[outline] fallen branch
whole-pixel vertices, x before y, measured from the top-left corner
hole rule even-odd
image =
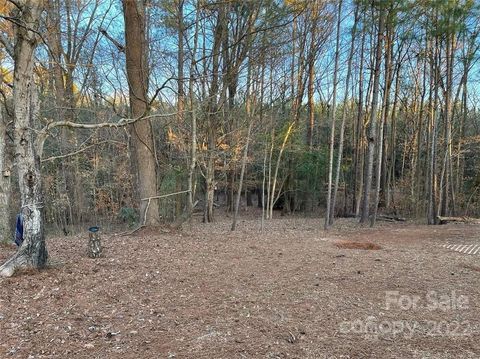
[[[377,220],[380,220],[392,222],[405,222],[406,220],[405,218],[401,217],[394,216],[382,215],[377,215]]]
[[[480,224],[480,219],[468,217],[449,217],[437,216],[438,222],[438,224],[458,223]]]
[[[185,191],[181,191],[168,194],[164,195],[152,196],[153,197],[142,198],[141,201],[148,201],[147,206],[146,206],[143,218],[143,226],[147,225],[146,224],[146,220],[149,207],[152,199],[159,199],[168,197],[176,195],[190,192],[190,190],[183,190]]]
[[[182,191],[171,193],[170,194],[154,196],[141,199],[141,201],[145,201],[147,200],[149,201],[153,199],[157,199],[164,198],[172,196],[179,194],[186,193],[190,192],[190,190],[186,190]]]

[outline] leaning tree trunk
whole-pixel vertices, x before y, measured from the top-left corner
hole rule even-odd
[[[11,238],[9,222],[10,206],[10,169],[8,163],[8,159],[6,141],[6,126],[3,119],[2,110],[0,107],[0,243],[7,243]]]
[[[145,16],[145,1],[124,0],[123,4],[125,24],[126,58],[126,66],[129,89],[129,97],[132,116],[136,118],[146,116],[148,109],[147,95],[148,81],[147,50]],[[151,122],[147,120],[141,120],[131,125],[131,133],[138,186],[138,194],[140,198],[140,214],[143,225],[153,225],[158,224],[159,218],[158,204],[148,206],[147,199],[156,196],[157,183],[155,147]]]
[[[21,26],[17,26],[16,33],[14,83],[13,97],[14,105],[14,136],[15,154],[21,197],[21,209],[24,221],[24,242],[16,254],[0,267],[0,276],[12,276],[17,269],[24,268],[41,268],[46,265],[48,254],[46,248],[43,228],[44,224],[43,217],[44,208],[40,168],[40,159],[37,153],[34,135],[34,122],[37,117],[39,109],[35,83],[33,78],[34,54],[37,43],[37,36],[35,32],[38,27],[39,20],[42,10],[41,2],[32,0],[18,3],[21,8]]]

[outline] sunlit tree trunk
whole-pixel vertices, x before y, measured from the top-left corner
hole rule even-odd
[[[340,134],[337,160],[335,172],[335,177],[333,193],[332,203],[331,205],[332,209],[330,212],[329,224],[332,225],[335,211],[337,193],[339,184],[341,165],[343,156],[344,138],[345,126],[348,108],[347,103],[349,92],[349,87],[350,83],[353,57],[354,53],[356,36],[358,20],[359,20],[359,10],[357,5],[355,11],[354,19],[354,23],[352,29],[352,33],[351,44],[349,52],[347,69],[347,73],[345,83],[344,97],[343,100],[342,117],[340,130]]]
[[[3,115],[3,110],[0,104],[0,243],[6,243],[12,240],[12,234],[10,231],[10,227],[9,223],[11,190],[10,162],[8,156],[6,124]]]
[[[392,24],[393,20],[390,16],[390,12],[387,21],[386,39],[385,62],[384,91],[382,109],[380,119],[380,125],[378,133],[378,138],[376,170],[376,174],[375,178],[376,180],[373,203],[373,212],[371,218],[371,226],[374,226],[376,220],[380,198],[382,171],[384,167],[384,151],[383,147],[384,143],[384,130],[388,116],[390,101],[390,91],[392,79],[392,71],[391,67],[393,46],[393,32],[394,32]]]
[[[366,33],[365,29],[362,29],[361,43],[360,47],[359,62],[358,95],[357,112],[355,122],[354,138],[353,140],[354,146],[353,163],[354,161],[353,176],[353,186],[352,211],[357,218],[360,212],[361,196],[361,190],[363,186],[363,158],[364,158],[362,149],[363,147],[362,143],[364,109],[363,108],[364,86],[364,54],[366,38]],[[365,11],[362,17],[362,25],[365,26]]]
[[[38,40],[37,31],[41,14],[43,10],[42,2],[32,1],[17,1],[21,15],[21,26],[16,27],[15,59],[13,100],[14,108],[14,143],[18,178],[21,197],[21,210],[23,217],[24,230],[23,234],[24,242],[16,254],[0,267],[0,276],[12,276],[17,269],[24,268],[44,268],[47,262],[48,254],[45,243],[44,230],[44,207],[40,166],[40,161],[35,140],[35,122],[38,118],[39,104],[36,85],[34,81],[34,55]]]
[[[184,4],[184,0],[177,0],[176,7],[177,5],[177,39],[178,43],[177,54],[177,124],[181,129],[184,125],[185,117],[184,113],[185,107],[184,75],[184,10],[183,12]],[[176,173],[175,180],[175,191],[179,193],[182,189],[182,177],[181,173]],[[183,201],[179,197],[175,203],[175,216],[180,217],[182,210],[182,205]]]
[[[452,96],[453,78],[454,56],[454,43],[455,35],[452,33],[447,36],[446,43],[446,78],[445,101],[444,115],[445,131],[445,154],[444,167],[442,170],[444,180],[441,189],[442,193],[441,198],[440,216],[448,216],[450,212],[451,199],[455,198],[451,188],[452,162],[451,160],[452,156]]]
[[[331,113],[330,141],[329,164],[328,179],[327,202],[327,206],[324,227],[324,229],[328,229],[330,217],[334,215],[330,213],[334,211],[333,210],[331,205],[332,197],[333,163],[334,161],[334,148],[335,136],[336,112],[337,82],[339,61],[340,53],[340,49],[341,17],[342,0],[340,0],[338,4],[337,17],[338,15],[336,34],[336,45],[334,65],[333,82],[332,104]]]
[[[307,134],[307,138],[306,142],[308,147],[311,152],[313,148],[313,135],[315,123],[315,105],[314,101],[315,83],[315,63],[317,50],[316,48],[317,40],[318,12],[319,14],[318,4],[318,0],[314,0],[311,5],[312,5],[312,17],[311,40],[308,59],[308,83],[307,87],[308,95],[308,111]]]
[[[370,205],[370,194],[373,178],[374,157],[376,145],[378,140],[377,135],[377,112],[379,93],[380,71],[381,60],[382,56],[384,29],[385,21],[382,6],[379,15],[379,21],[377,39],[376,44],[375,63],[373,83],[372,103],[371,108],[369,129],[368,138],[368,152],[367,157],[365,178],[363,192],[363,201],[362,212],[360,222],[364,223],[369,219]]]
[[[428,224],[437,224],[437,214],[438,206],[437,195],[438,189],[437,182],[437,124],[439,95],[439,84],[439,72],[438,68],[439,64],[439,40],[437,35],[434,42],[435,43],[430,60],[430,89],[429,100],[430,104],[429,123],[429,142],[430,146],[429,151],[429,172],[428,179],[429,183],[428,190],[428,207],[427,218]]]
[[[193,48],[191,54],[190,68],[189,81],[188,85],[191,122],[190,156],[188,178],[188,202],[187,204],[188,214],[191,220],[193,214],[195,189],[194,186],[195,172],[197,160],[197,115],[194,90],[194,76],[196,56],[198,44],[199,28],[199,3],[197,3],[197,9],[195,23],[195,30],[193,44]]]

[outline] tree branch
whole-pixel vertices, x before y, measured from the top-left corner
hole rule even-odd
[[[103,35],[109,40],[113,43],[113,45],[117,48],[119,52],[125,52],[125,46],[121,44],[116,40],[108,34],[108,33],[105,29],[101,28],[99,28],[99,32]]]
[[[135,118],[123,118],[116,122],[106,122],[94,124],[79,123],[68,121],[57,121],[51,122],[38,132],[38,135],[36,140],[37,150],[41,159],[42,156],[44,143],[48,136],[51,129],[58,127],[64,127],[75,128],[88,129],[111,128],[121,128],[139,121],[156,118],[165,118],[174,116],[178,114],[178,111],[173,113],[161,114],[154,114],[146,116],[145,115]]]
[[[6,51],[10,57],[14,58],[14,48],[12,44],[4,34],[0,32],[0,43],[2,43],[3,44]]]
[[[142,198],[141,201],[148,201],[145,210],[143,217],[143,222],[142,227],[147,225],[146,224],[147,215],[150,205],[152,199],[159,199],[168,197],[176,195],[190,192],[190,190],[183,190],[185,191],[181,191],[168,194],[164,195],[152,196],[153,197]]]
[[[113,128],[118,128],[126,126],[142,120],[171,117],[177,115],[177,111],[172,113],[164,114],[154,114],[146,116],[142,116],[135,118],[123,118],[117,122],[108,122],[93,124],[79,123],[68,121],[57,121],[49,123],[41,132],[50,130],[56,127],[67,127],[74,128],[91,129],[106,128],[104,127]]]
[[[22,5],[18,2],[13,0],[9,0],[7,1],[11,3],[16,7],[18,7],[16,8],[22,11],[23,10],[22,6],[24,5]]]
[[[53,156],[43,159],[41,159],[41,162],[53,161],[53,160],[65,158],[73,156],[83,152],[90,148],[97,146],[99,146],[106,143],[110,143],[113,141],[105,140],[107,141],[103,141],[82,147],[78,149],[75,151],[65,154],[61,155]]]
[[[183,190],[185,191],[181,191],[167,194],[163,195],[154,196],[145,198],[142,198],[141,201],[149,201],[153,199],[159,199],[168,197],[176,195],[190,192],[190,190]]]

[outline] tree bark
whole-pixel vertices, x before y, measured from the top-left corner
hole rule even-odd
[[[379,93],[380,69],[383,45],[384,27],[385,22],[384,15],[384,10],[379,10],[379,22],[376,47],[375,64],[374,73],[372,103],[370,117],[370,124],[368,138],[368,153],[364,186],[363,191],[363,203],[360,223],[364,223],[369,219],[370,192],[373,179],[374,156],[375,152],[376,143],[378,140],[376,130],[377,132],[377,110]]]
[[[347,74],[345,82],[345,91],[343,101],[342,118],[340,130],[339,146],[338,150],[338,154],[335,172],[335,176],[332,201],[329,221],[329,225],[332,225],[335,211],[336,203],[336,199],[339,183],[340,173],[343,154],[344,140],[344,136],[347,111],[347,103],[349,90],[349,86],[351,75],[352,64],[354,51],[355,47],[355,39],[356,35],[357,25],[359,18],[358,14],[359,12],[358,5],[355,9],[354,22],[352,29],[352,33],[351,44],[349,52],[348,62],[347,69]]]
[[[437,141],[437,119],[439,112],[437,108],[439,100],[439,88],[438,84],[439,80],[438,66],[439,62],[439,41],[438,37],[435,37],[435,46],[432,52],[430,63],[430,87],[429,100],[430,104],[429,123],[429,142],[430,146],[429,151],[428,184],[428,199],[427,218],[428,224],[436,224],[437,220],[437,212],[438,208],[437,203]]]
[[[178,46],[177,53],[177,88],[177,124],[181,129],[184,124],[185,94],[184,87],[184,18],[184,14],[183,10],[184,6],[184,0],[177,0],[177,35]],[[177,171],[175,178],[176,193],[182,191],[182,174]],[[181,198],[178,198],[175,203],[175,214],[177,218],[181,215],[182,209],[182,202]]]
[[[238,212],[240,204],[241,195],[244,176],[248,154],[249,145],[250,141],[250,136],[253,123],[253,120],[250,115],[249,110],[247,110],[247,114],[249,123],[246,138],[246,142],[242,159],[240,177],[239,181],[238,190],[236,196],[234,211],[234,215],[232,224],[231,229],[233,232],[236,228],[237,220],[238,216]],[[247,108],[249,105],[247,103]]]
[[[363,119],[364,113],[363,109],[364,85],[364,58],[366,37],[366,33],[365,29],[362,29],[361,43],[360,48],[359,61],[358,98],[356,124],[354,134],[354,149],[353,160],[354,164],[353,175],[354,178],[353,183],[353,189],[352,210],[356,217],[360,214],[361,192],[363,184],[363,157],[362,150],[363,146],[362,142],[363,126]],[[363,11],[362,20],[363,25],[365,22],[365,11]]]
[[[125,21],[126,61],[126,68],[129,87],[129,96],[131,115],[135,118],[146,116],[148,112],[147,90],[148,86],[148,76],[145,4],[145,0],[123,0],[124,17]],[[156,196],[157,186],[157,173],[155,147],[151,122],[147,119],[133,123],[130,130],[135,162],[138,191],[140,203],[140,214],[141,222],[148,226],[159,224],[159,212],[157,202],[147,207],[148,202],[142,199]]]
[[[315,83],[315,63],[317,51],[316,47],[317,43],[317,37],[318,15],[319,11],[318,6],[318,1],[314,0],[312,4],[312,16],[311,41],[308,59],[308,113],[307,132],[307,136],[306,143],[310,151],[314,150],[313,149],[313,138],[315,122],[315,105],[314,101]]]
[[[4,122],[2,109],[0,106],[0,243],[7,243],[12,241],[11,226],[9,225],[10,217],[10,209],[11,187],[11,176],[7,144],[7,137],[5,121]]]
[[[218,107],[217,98],[219,91],[220,50],[225,31],[226,13],[225,4],[221,4],[218,12],[216,24],[214,31],[214,36],[212,52],[212,78],[209,95],[207,119],[207,158],[205,178],[205,194],[204,213],[203,222],[209,223],[214,221],[214,194],[216,185],[215,178],[216,141],[218,115],[217,111]]]
[[[450,189],[451,181],[452,135],[452,96],[453,78],[454,56],[454,40],[455,36],[452,32],[446,39],[446,86],[444,95],[445,103],[444,113],[445,131],[445,156],[444,167],[442,171],[444,174],[444,183],[440,190],[442,190],[440,212],[441,216],[448,216],[450,213],[450,200],[454,195]]]
[[[332,107],[331,112],[330,146],[329,159],[328,184],[327,199],[327,207],[324,225],[324,230],[328,229],[333,210],[331,205],[332,197],[333,166],[334,158],[335,127],[336,117],[336,108],[337,86],[337,81],[339,61],[340,51],[340,38],[341,16],[342,0],[340,0],[338,4],[338,16],[336,34],[336,46],[334,66],[333,81]]]
[[[188,176],[188,198],[187,209],[189,218],[191,219],[193,214],[194,200],[194,181],[197,157],[196,153],[197,147],[197,116],[194,92],[194,77],[196,54],[198,45],[199,25],[199,3],[197,3],[193,49],[191,53],[190,70],[188,87],[191,116],[191,135],[190,156]]]
[[[0,276],[12,276],[16,270],[23,268],[42,268],[46,266],[48,255],[44,234],[44,208],[40,167],[40,159],[38,155],[34,134],[35,121],[38,116],[39,107],[34,76],[34,54],[37,44],[37,31],[41,14],[43,10],[42,2],[32,0],[18,3],[21,8],[21,26],[17,26],[16,31],[14,83],[13,97],[14,107],[14,138],[15,154],[21,198],[21,211],[23,215],[24,231],[23,235],[24,241],[16,254],[0,267]]]
[[[392,80],[392,73],[391,64],[393,47],[393,43],[392,39],[394,35],[393,20],[390,16],[394,9],[390,9],[387,19],[388,22],[387,27],[385,62],[384,91],[383,101],[380,122],[380,126],[378,136],[378,138],[376,172],[376,183],[374,192],[373,211],[371,218],[371,226],[373,227],[376,220],[380,198],[382,171],[384,167],[384,129],[388,116],[390,101],[390,92]]]

